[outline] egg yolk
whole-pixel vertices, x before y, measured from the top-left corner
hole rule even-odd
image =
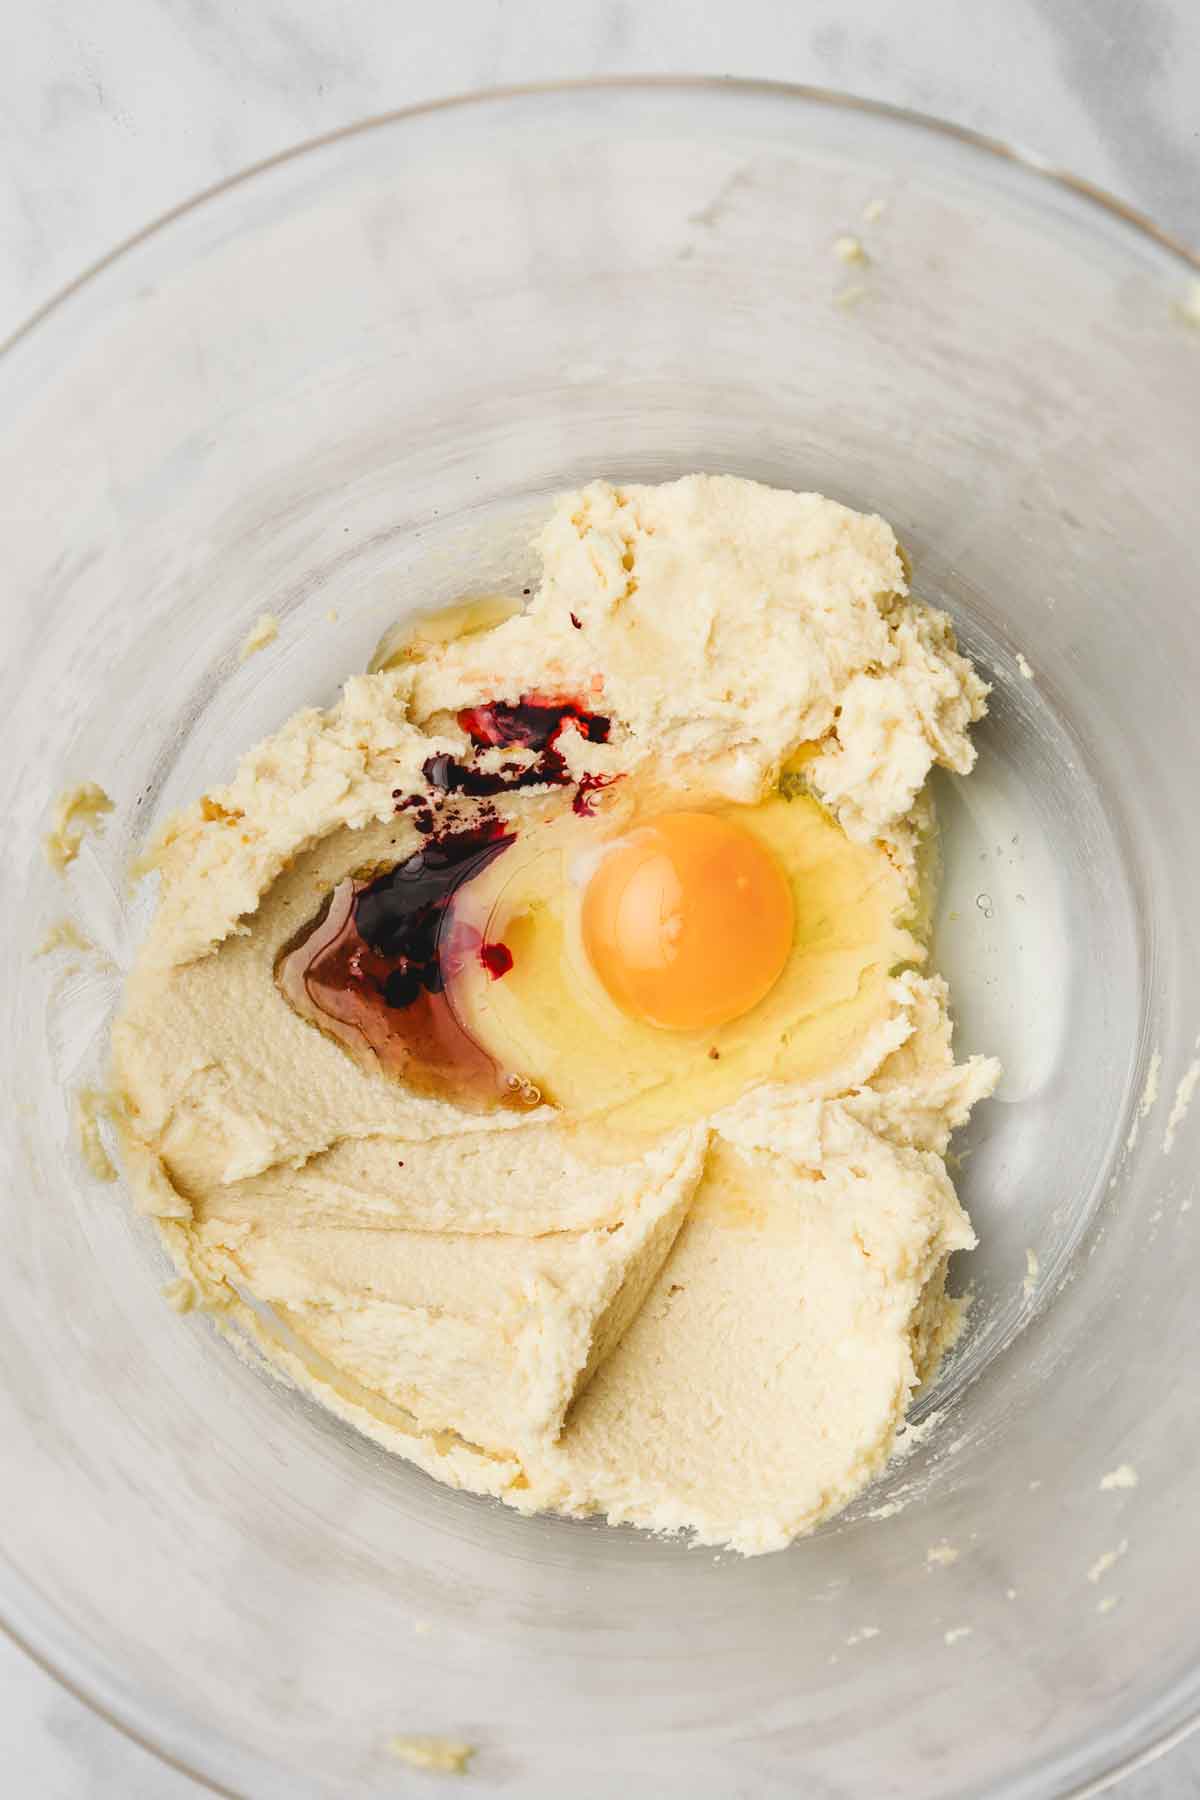
[[[627,1013],[664,1029],[691,1030],[719,1026],[746,1013],[764,998],[780,976],[792,946],[794,922],[791,889],[781,866],[757,836],[727,818],[697,811],[663,814],[632,831],[604,856],[584,890],[581,930],[589,959],[611,997]]]

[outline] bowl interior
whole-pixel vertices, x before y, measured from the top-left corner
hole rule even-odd
[[[1197,934],[1195,459],[1200,343],[1176,311],[1187,273],[1169,247],[1077,193],[955,136],[870,109],[771,88],[647,84],[502,96],[389,120],[272,166],[175,219],[109,264],[16,344],[0,367],[6,561],[3,779],[12,901],[5,943],[5,1215],[12,1281],[0,1331],[8,1479],[0,1496],[0,1616],[117,1720],[211,1780],[245,1792],[398,1792],[391,1734],[433,1730],[479,1743],[478,1779],[527,1796],[607,1792],[622,1777],[656,1793],[944,1793],[1056,1791],[1112,1766],[1191,1715],[1200,1632],[1187,1594],[1199,1560],[1184,1527],[1200,1499],[1200,1435],[1186,1397],[1200,1364],[1189,1278],[1199,1114],[1186,1112],[1200,1023]],[[846,1515],[784,1555],[747,1563],[596,1526],[520,1518],[438,1487],[281,1386],[200,1318],[175,1319],[156,1292],[169,1271],[148,1227],[79,1160],[73,1094],[103,1076],[106,1025],[150,905],[126,870],[152,828],[300,705],[327,703],[395,618],[472,590],[528,582],[531,534],[553,492],[594,475],[658,481],[700,467],[823,492],[889,517],[912,558],[915,592],[948,610],[995,690],[974,776],[937,783],[946,854],[935,951],[955,995],[960,1047],[1000,1053],[1007,1077],[961,1143],[960,1187],[982,1241],[958,1272],[975,1294],[968,1333],[915,1414],[900,1460]],[[61,883],[40,850],[54,794],[88,777],[103,782],[117,810]],[[48,927],[68,914],[100,954],[35,956]],[[240,664],[239,642],[263,610],[282,620],[277,644]],[[832,245],[850,232],[867,259],[844,263]],[[1101,1482],[1128,1463],[1137,1487]]]

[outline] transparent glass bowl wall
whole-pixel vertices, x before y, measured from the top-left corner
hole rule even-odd
[[[385,1741],[397,1731],[443,1732],[478,1742],[477,1783],[531,1797],[635,1791],[667,1795],[1058,1793],[1112,1767],[1186,1722],[1197,1702],[1200,1336],[1195,1325],[1197,1105],[1163,1152],[1168,1111],[1200,1030],[1196,419],[1200,416],[1200,340],[1177,312],[1190,274],[1179,255],[1115,211],[955,135],[863,107],[765,87],[648,84],[500,96],[388,120],[281,161],[183,212],[106,264],[16,342],[0,365],[6,856],[4,1213],[7,1282],[0,1331],[0,1618],[118,1722],[215,1783],[255,1795],[406,1791]],[[78,1158],[72,1094],[103,1071],[105,1023],[145,916],[124,871],[149,828],[301,704],[326,702],[399,613],[531,573],[527,539],[549,494],[589,475],[661,480],[698,467],[820,490],[889,516],[910,552],[917,592],[948,607],[997,688],[972,782],[940,784],[949,865],[937,937],[968,1049],[999,1049],[1010,1074],[973,1128],[960,1181],[984,1242],[961,1272],[977,1291],[970,1333],[920,1414],[940,1416],[851,1514],[784,1555],[747,1563],[596,1526],[534,1521],[438,1488],[243,1362],[203,1317],[175,1318],[157,1292],[169,1272],[150,1231]],[[118,809],[61,885],[40,852],[54,794],[85,777],[102,781]],[[108,958],[33,958],[49,924],[68,912]],[[262,610],[281,618],[279,641],[242,666],[237,645]],[[1129,1143],[1152,1052],[1161,1058],[1161,1096]],[[870,261],[845,264],[832,247],[846,233],[861,238]],[[1137,1467],[1137,1488],[1099,1487],[1122,1462]]]

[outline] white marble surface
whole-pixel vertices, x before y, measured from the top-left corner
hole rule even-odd
[[[842,88],[929,111],[1023,145],[1123,196],[1193,244],[1200,243],[1200,16],[1192,0],[718,0],[448,0],[423,8],[387,0],[106,0],[98,7],[75,0],[8,1],[0,21],[0,338],[110,247],[188,195],[295,141],[409,102],[487,85],[606,73],[665,71],[769,76]],[[0,1763],[3,1793],[17,1800],[198,1800],[200,1789],[106,1726],[0,1638]],[[1120,1800],[1200,1800],[1200,1734],[1119,1784]]]

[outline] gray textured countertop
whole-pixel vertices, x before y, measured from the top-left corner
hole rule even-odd
[[[0,339],[98,256],[180,200],[276,150],[372,113],[449,93],[495,84],[598,74],[668,71],[775,77],[845,89],[930,112],[1018,144],[1115,192],[1194,245],[1200,240],[1200,15],[1188,0],[928,0],[815,0],[787,8],[775,0],[722,0],[703,8],[684,0],[446,0],[434,8],[405,8],[389,0],[356,0],[353,6],[307,0],[112,0],[92,9],[72,0],[4,7],[0,34]],[[6,1794],[37,1800],[197,1800],[202,1790],[120,1736],[0,1637],[0,1756]],[[1119,1783],[1121,1800],[1180,1800],[1200,1794],[1200,1734]]]

